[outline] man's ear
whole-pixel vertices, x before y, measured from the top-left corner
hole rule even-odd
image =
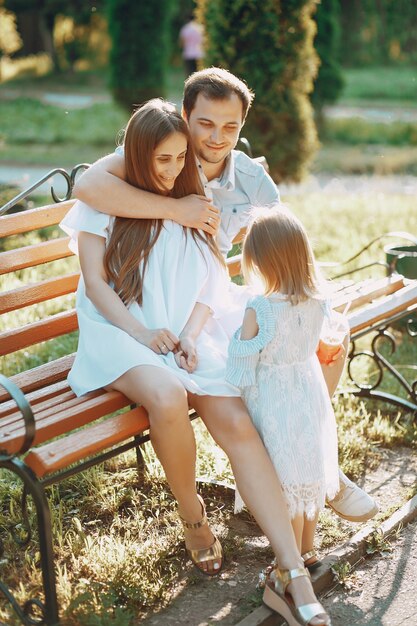
[[[183,105],[181,108],[181,115],[184,120],[188,123],[188,119]]]

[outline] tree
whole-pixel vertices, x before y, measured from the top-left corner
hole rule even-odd
[[[115,100],[129,109],[135,104],[139,104],[153,97],[165,95],[166,71],[169,64],[170,23],[172,6],[172,0],[160,0],[153,2],[146,0],[108,0],[108,10],[109,30],[112,41],[112,48],[110,56],[110,80]]]
[[[314,42],[315,48],[320,59],[320,65],[317,77],[314,86],[314,90],[312,94],[312,101],[315,108],[320,126],[322,123],[322,109],[325,104],[335,102],[343,89],[344,81],[340,65],[340,29],[339,0],[321,0],[317,10],[315,18],[317,26],[317,34]]]
[[[341,11],[343,62],[344,66],[353,66],[397,64],[415,64],[417,60],[417,3],[413,0],[339,0]]]
[[[65,0],[5,0],[4,4],[7,9],[14,12],[16,16],[16,26],[22,40],[22,46],[17,52],[17,56],[25,56],[45,52],[50,55],[55,71],[61,71],[64,67],[66,62],[72,65],[84,52],[85,44],[80,40],[86,39],[92,16],[102,8],[104,0],[73,0],[69,3]],[[67,42],[67,51],[61,50],[59,55],[55,45],[54,32],[58,16],[67,16],[73,19],[76,32],[71,42]]]
[[[207,40],[206,64],[224,67],[246,81],[256,94],[253,109],[249,114],[244,131],[251,143],[256,154],[265,154],[271,167],[271,173],[277,181],[286,180],[300,181],[318,146],[317,137],[309,95],[313,87],[313,79],[317,73],[318,59],[313,47],[315,24],[312,16],[316,5],[316,0],[264,0],[260,3],[253,0],[198,0],[198,17],[205,25]]]

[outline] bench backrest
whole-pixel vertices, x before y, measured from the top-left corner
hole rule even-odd
[[[10,314],[7,318],[7,328],[2,328],[0,334],[0,355],[6,355],[73,331],[77,329],[77,319],[73,306],[63,306],[56,302],[55,312],[45,315],[46,307],[41,304],[75,292],[80,272],[73,263],[73,272],[61,263],[62,268],[58,267],[60,261],[73,255],[68,246],[68,238],[56,227],[74,202],[70,201],[60,204],[54,204],[9,215],[0,218],[0,237],[4,243],[0,258],[0,279],[2,286],[0,297],[0,314],[21,311],[21,314]],[[48,228],[46,241],[41,231]],[[38,271],[32,271],[39,266],[44,266]],[[55,264],[52,272],[51,262]]]
[[[67,298],[76,291],[79,277],[79,266],[75,258],[71,264],[67,260],[74,255],[68,248],[69,239],[57,226],[75,201],[71,200],[0,217],[0,239],[3,243],[0,254],[0,314],[3,320],[0,329],[0,356],[26,349],[39,343],[65,335],[77,330],[78,326],[73,297]],[[240,263],[230,259],[229,264],[230,275],[235,276],[240,272]],[[244,230],[236,237],[236,242],[243,238]],[[53,301],[53,305],[44,305]],[[43,232],[47,228],[47,233]]]

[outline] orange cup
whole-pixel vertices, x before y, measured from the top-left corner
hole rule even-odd
[[[346,318],[342,315],[333,311],[330,317],[324,320],[317,352],[319,360],[322,363],[328,364],[332,362],[333,358],[340,348],[348,331],[348,324]]]

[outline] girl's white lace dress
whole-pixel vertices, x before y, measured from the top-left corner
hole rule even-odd
[[[242,389],[242,394],[254,423],[266,447],[280,479],[287,502],[291,518],[304,513],[310,520],[324,506],[326,496],[332,500],[339,488],[337,438],[335,418],[319,362],[315,355],[324,318],[329,312],[328,303],[322,299],[310,299],[296,305],[291,304],[285,295],[275,294],[268,297],[258,296],[250,300],[246,306],[255,310],[259,331],[256,337],[250,340],[240,340],[240,328],[235,333],[230,344],[226,380]]]

